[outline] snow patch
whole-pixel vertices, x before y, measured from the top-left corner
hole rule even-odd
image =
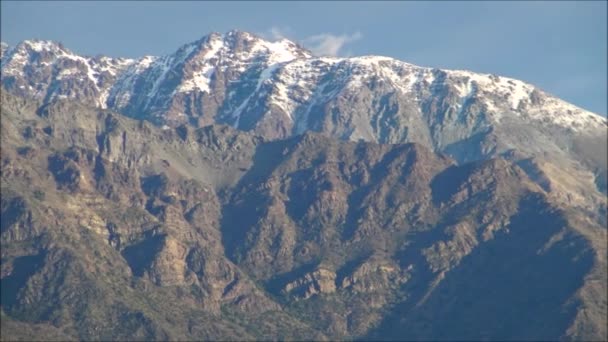
[[[48,51],[59,50],[59,48],[58,44],[52,41],[36,40],[25,40],[27,41],[22,42],[32,50],[38,52]]]
[[[189,92],[195,90],[210,93],[210,88],[211,78],[215,70],[215,66],[212,64],[211,59],[216,58],[218,54],[221,50],[225,49],[225,45],[223,39],[213,39],[207,43],[207,50],[199,62],[202,65],[199,70],[194,72],[192,78],[184,80],[178,89],[178,92]]]

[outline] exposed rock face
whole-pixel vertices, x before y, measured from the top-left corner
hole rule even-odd
[[[73,339],[372,339],[559,339],[603,339],[606,335],[606,230],[590,209],[568,204],[565,190],[575,185],[593,195],[583,179],[573,183],[550,161],[509,156],[460,164],[419,144],[382,145],[365,142],[340,142],[322,134],[308,133],[282,140],[268,139],[222,126],[162,128],[109,111],[62,100],[41,103],[2,93],[2,138],[1,263],[3,336],[41,339],[42,335]]]
[[[407,281],[409,277],[408,272],[412,271],[413,265],[401,269],[400,265],[393,264],[385,258],[376,258],[375,260],[371,258],[360,265],[349,275],[343,278],[340,287],[356,293],[360,293],[381,292],[397,288]]]
[[[336,287],[335,283],[336,279],[336,275],[333,271],[322,268],[318,268],[318,269],[305,275],[286,285],[283,291],[303,299],[307,299],[313,295],[319,293],[330,294],[336,291]]]

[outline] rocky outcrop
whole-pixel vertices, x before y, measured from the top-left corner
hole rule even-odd
[[[298,298],[307,299],[316,294],[322,293],[323,294],[330,294],[336,292],[336,275],[333,271],[320,267],[314,271],[310,272],[286,285],[283,290],[285,293]]]
[[[366,261],[360,265],[350,274],[344,277],[341,282],[340,288],[357,293],[383,292],[392,289],[398,288],[406,282],[410,276],[408,273],[413,269],[413,264],[403,268],[396,264],[393,264],[385,258],[379,258],[375,260],[373,259]]]

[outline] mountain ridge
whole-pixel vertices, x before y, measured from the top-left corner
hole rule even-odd
[[[507,85],[500,84],[501,88],[512,86],[510,97],[511,109],[515,109],[526,96],[539,97],[533,90],[543,92],[536,87],[511,78],[462,70],[446,70],[417,66],[388,57],[376,56],[366,56],[345,58],[331,57],[314,57],[311,52],[285,38],[272,43],[245,31],[232,30],[225,34],[211,33],[198,40],[183,45],[174,53],[159,57],[147,56],[136,59],[115,58],[98,55],[97,57],[87,57],[79,56],[64,48],[62,44],[53,41],[27,40],[12,47],[3,46],[3,77],[12,76],[23,61],[22,56],[16,57],[17,52],[24,49],[30,52],[44,52],[74,59],[85,59],[90,67],[97,70],[88,72],[87,77],[96,84],[102,82],[94,78],[91,74],[100,74],[107,70],[110,74],[120,74],[116,79],[132,77],[127,69],[132,68],[131,72],[136,74],[147,68],[156,66],[160,70],[153,70],[157,75],[151,90],[146,96],[155,98],[159,82],[163,83],[166,72],[167,62],[173,67],[178,67],[189,58],[200,57],[198,61],[204,63],[193,78],[184,80],[176,90],[180,92],[197,91],[210,93],[209,83],[214,71],[205,76],[205,72],[209,73],[207,60],[215,58],[219,51],[228,47],[227,55],[252,63],[247,54],[253,54],[254,57],[268,57],[268,62],[258,80],[258,87],[279,68],[286,67],[279,64],[309,59],[314,63],[323,63],[327,65],[344,63],[351,64],[356,69],[385,62],[398,64],[402,68],[415,69],[418,77],[422,76],[429,82],[435,76],[427,74],[432,71],[445,72],[454,77],[472,78],[474,82],[467,82],[458,85],[459,96],[463,99],[463,105],[470,97],[475,96],[476,88],[485,88],[489,80],[502,78]],[[123,106],[116,97],[129,95],[119,89],[110,89],[109,93],[118,93],[111,99],[107,99],[108,94],[100,94],[95,102],[103,108],[107,106],[117,109]],[[385,75],[396,89],[403,88],[402,83],[416,83],[417,80],[402,79],[395,81],[395,75]],[[240,56],[234,52],[239,50],[238,45],[250,44],[249,49],[244,49]],[[561,125],[571,124],[567,118],[561,117],[555,120]],[[570,110],[578,110],[579,115],[587,116],[590,112],[571,106]],[[96,59],[111,65],[104,68],[95,66]],[[596,114],[595,120],[605,124],[606,119]],[[196,50],[206,50],[202,56],[193,56]],[[142,110],[149,109],[149,100]],[[59,93],[53,96],[71,96]],[[265,53],[254,54],[265,49]],[[357,86],[355,78],[353,86]],[[486,106],[493,107],[490,102]],[[124,88],[124,84],[117,87]],[[247,104],[240,102],[241,106]],[[496,120],[500,120],[497,114]],[[121,65],[116,67],[115,63]]]
[[[340,140],[363,141],[393,144],[415,142],[449,155],[460,163],[505,155],[523,164],[532,177],[546,177],[548,173],[564,180],[568,173],[581,180],[571,180],[563,191],[565,200],[575,203],[602,201],[589,198],[588,191],[605,191],[606,145],[607,119],[560,100],[524,82],[494,75],[420,67],[387,57],[371,56],[345,58],[313,56],[309,51],[286,39],[271,42],[246,32],[234,30],[224,34],[214,33],[182,46],[174,53],[159,57],[146,56],[136,60],[101,57],[85,58],[74,54],[59,44],[42,41],[24,42],[6,51],[2,59],[2,90],[21,96],[37,98],[43,104],[71,99],[97,107],[111,109],[133,118],[144,119],[168,128],[187,124],[198,127],[214,124],[224,124],[271,139],[280,139],[310,131],[322,132]],[[568,171],[541,170],[546,160]],[[567,198],[568,191],[575,194],[573,201]],[[596,204],[580,204],[588,207]]]

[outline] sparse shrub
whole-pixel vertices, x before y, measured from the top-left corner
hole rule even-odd
[[[45,198],[45,192],[39,189],[38,189],[33,192],[34,198],[35,198],[40,201],[43,201]]]

